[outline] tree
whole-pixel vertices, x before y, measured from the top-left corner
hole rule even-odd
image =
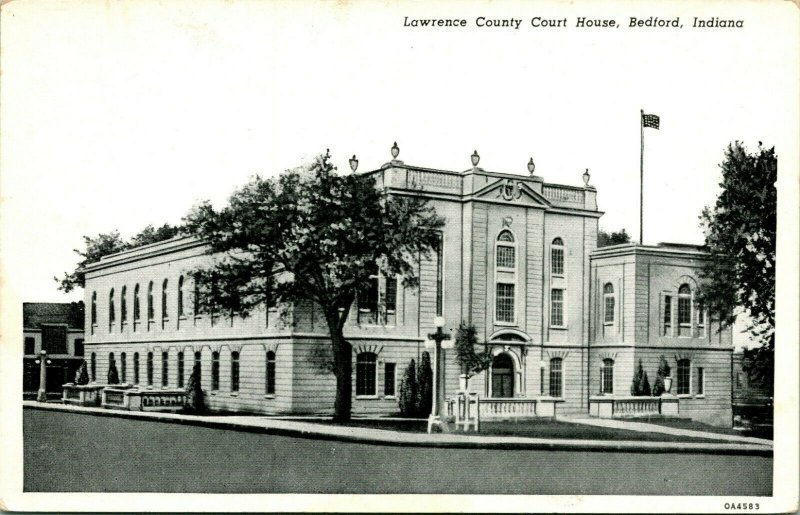
[[[312,302],[319,306],[328,326],[336,386],[334,420],[349,421],[351,411],[352,347],[343,334],[344,325],[358,293],[370,287],[371,275],[377,272],[389,277],[402,276],[405,288],[418,285],[417,269],[420,259],[428,259],[439,238],[438,231],[444,222],[423,198],[394,196],[379,188],[372,174],[337,174],[327,153],[307,166],[285,172],[277,177],[267,179],[257,176],[232,195],[227,206],[217,211],[208,201],[200,204],[185,219],[187,231],[208,243],[208,253],[218,256],[213,264],[195,271],[199,286],[201,310],[220,309],[246,316],[253,309],[273,301],[288,304]]]
[[[196,413],[201,413],[205,411],[204,394],[201,385],[201,370],[199,364],[195,364],[186,386],[185,408]]]
[[[633,378],[631,389],[631,396],[651,396],[651,389],[646,371],[643,370],[642,361],[640,358],[638,368]]]
[[[478,341],[476,328],[472,325],[462,321],[459,325],[456,335],[454,346],[456,351],[456,359],[461,369],[462,374],[466,376],[467,380],[476,374],[486,369],[491,363],[491,355],[485,347],[483,352],[476,352],[476,348]]]
[[[629,243],[631,242],[630,237],[624,228],[619,231],[614,232],[610,232],[600,229],[597,234],[597,248],[608,246]]]
[[[663,394],[666,390],[664,380],[666,377],[670,377],[671,369],[667,361],[663,355],[659,358],[659,364],[657,372],[657,376],[655,382],[653,386],[652,393],[653,396],[659,396]]]
[[[116,366],[115,361],[111,360],[107,377],[107,384],[119,384],[120,380]]]
[[[777,158],[774,147],[766,150],[759,141],[758,150],[753,153],[748,152],[741,142],[737,141],[727,146],[721,166],[722,174],[721,191],[714,206],[705,208],[700,218],[710,256],[701,273],[703,280],[698,293],[698,298],[721,325],[720,330],[732,326],[736,319],[736,307],[742,307],[750,320],[748,329],[761,345],[743,365],[754,383],[773,392],[775,307],[775,273],[777,194],[775,185],[777,178]]]
[[[399,406],[402,415],[406,417],[417,417],[417,385],[415,360],[412,358],[404,373],[400,388]]]
[[[431,366],[431,360],[430,355],[427,351],[423,351],[421,356],[420,365],[417,371],[417,388],[416,411],[418,417],[425,417],[431,414],[433,402],[433,372]]]
[[[165,224],[157,229],[150,224],[128,242],[123,240],[117,230],[109,233],[101,233],[94,237],[84,236],[85,251],[74,249],[75,253],[82,257],[75,270],[64,274],[63,278],[53,277],[59,285],[58,289],[68,293],[76,287],[85,287],[85,276],[84,271],[85,267],[98,261],[105,256],[140,246],[169,239],[179,234],[182,229],[178,226],[172,226]]]
[[[88,371],[87,363],[84,359],[81,364],[79,368],[76,373],[75,382],[76,385],[87,385],[90,381]]]

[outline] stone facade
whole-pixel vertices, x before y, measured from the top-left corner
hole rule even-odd
[[[397,413],[400,379],[411,358],[418,361],[437,314],[444,317],[446,331],[454,334],[461,320],[476,325],[480,341],[487,344],[495,358],[492,367],[471,379],[470,388],[484,397],[557,397],[559,413],[587,413],[589,396],[597,393],[593,371],[600,352],[614,352],[618,358],[617,388],[627,390],[625,375],[639,352],[643,357],[649,348],[647,337],[635,346],[635,339],[646,334],[647,321],[619,323],[619,336],[599,338],[592,312],[598,273],[606,271],[604,250],[595,255],[599,216],[595,188],[547,184],[538,176],[489,172],[477,167],[461,172],[421,168],[395,160],[370,173],[390,194],[424,196],[444,219],[442,251],[419,263],[420,288],[406,289],[399,280],[376,276],[373,296],[353,306],[344,333],[353,346],[353,413]],[[202,243],[190,238],[179,238],[106,257],[86,270],[87,351],[102,379],[113,358],[122,377],[121,360],[125,359],[125,380],[148,388],[173,388],[186,382],[197,354],[202,365],[202,383],[211,409],[265,413],[331,413],[336,379],[319,364],[325,361],[327,327],[318,307],[310,303],[259,310],[247,318],[226,315],[194,315],[190,270],[210,260]],[[638,316],[634,304],[647,297],[631,285],[648,277],[631,264],[616,266],[631,286],[619,290],[626,300],[625,317]],[[444,351],[445,396],[453,396],[459,388],[459,371],[453,351]],[[693,338],[688,347],[702,343]]]

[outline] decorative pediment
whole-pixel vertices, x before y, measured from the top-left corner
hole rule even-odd
[[[566,350],[550,350],[552,351],[547,351],[546,353],[550,359],[553,359],[558,358],[564,360],[566,359],[570,352]]]
[[[512,202],[527,205],[546,207],[552,205],[549,201],[530,187],[525,180],[507,178],[497,180],[480,189],[473,194],[474,198],[484,199],[488,200]]]
[[[277,355],[278,346],[279,348],[279,343],[274,341],[271,341],[266,343],[262,343],[261,345],[265,353],[270,351],[276,353]]]
[[[687,360],[691,361],[692,359],[692,353],[690,352],[681,352],[674,355],[676,362],[677,362],[684,359]]]
[[[353,347],[353,352],[357,355],[363,353],[372,353],[376,355],[380,354],[384,346],[378,345],[359,345]]]
[[[607,359],[616,360],[618,352],[608,351],[602,351],[597,354],[601,361]]]

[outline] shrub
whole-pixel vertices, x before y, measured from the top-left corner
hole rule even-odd
[[[480,353],[475,351],[475,347],[479,343],[476,329],[473,325],[461,322],[457,331],[454,347],[456,351],[456,360],[461,368],[461,372],[469,378],[478,373],[488,368],[491,362],[491,356],[487,349]]]
[[[75,380],[75,385],[86,385],[90,383],[88,371],[87,363],[84,359],[76,373]]]
[[[109,369],[107,377],[107,384],[119,384],[120,380],[119,379],[118,373],[115,362],[113,359],[110,363]]]
[[[651,390],[646,371],[643,370],[642,361],[640,358],[638,368],[633,378],[631,389],[631,395],[636,396],[651,396]]]
[[[417,390],[416,367],[415,361],[413,358],[404,372],[400,388],[399,404],[401,415],[407,417],[413,417],[417,416],[416,409]]]
[[[425,350],[421,356],[420,366],[417,371],[417,388],[416,411],[418,417],[426,417],[431,414],[433,403],[433,372],[431,366],[430,354]]]
[[[652,390],[652,395],[659,396],[665,392],[664,378],[669,377],[671,370],[667,361],[663,355],[660,358],[659,365],[657,373],[657,377]]]
[[[185,408],[190,411],[197,413],[201,413],[205,411],[204,395],[201,386],[201,371],[199,365],[195,364],[192,372],[187,383],[186,392]]]

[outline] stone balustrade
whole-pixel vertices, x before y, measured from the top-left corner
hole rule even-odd
[[[666,394],[660,397],[638,396],[623,396],[603,395],[590,397],[590,415],[599,418],[631,418],[661,415],[670,416],[677,416],[679,412],[679,398]]]
[[[185,391],[181,389],[171,389],[155,390],[132,388],[121,388],[111,387],[104,390],[102,396],[102,406],[106,408],[130,410],[135,411],[179,411],[185,406]]]
[[[564,400],[545,396],[528,398],[479,398],[474,393],[462,399],[459,397],[448,399],[448,416],[452,418],[458,426],[459,421],[467,430],[471,424],[477,429],[481,420],[493,420],[516,419],[544,417],[556,417],[556,405]],[[475,419],[471,420],[474,414]]]
[[[66,404],[84,406],[96,406],[100,405],[101,392],[106,385],[91,384],[83,385],[77,385],[73,383],[67,383],[62,386],[62,403]]]

